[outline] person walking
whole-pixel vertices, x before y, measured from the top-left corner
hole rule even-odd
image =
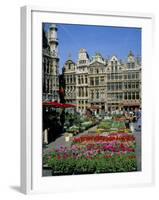
[[[129,113],[127,111],[124,113],[125,117],[125,125],[126,129],[129,129],[130,127],[130,120]]]
[[[138,109],[136,113],[136,122],[137,120],[136,125],[136,129],[135,127],[136,131],[141,131],[141,109]]]
[[[135,116],[133,112],[130,112],[129,117],[129,122],[130,120],[129,125],[130,129],[133,134],[134,132],[134,125],[135,127],[134,122]]]

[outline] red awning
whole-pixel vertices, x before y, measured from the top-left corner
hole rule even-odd
[[[62,104],[66,107],[64,108],[76,107],[76,105],[72,104]]]
[[[56,108],[65,108],[76,107],[76,105],[70,104],[66,104],[55,102],[43,102],[43,106],[48,106]]]
[[[43,106],[48,106],[58,108],[63,108],[62,104],[57,102],[43,102]]]

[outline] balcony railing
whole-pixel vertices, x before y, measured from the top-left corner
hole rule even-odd
[[[56,58],[58,58],[58,53],[57,55],[56,51],[54,51],[52,52],[47,49],[43,49],[43,54]]]

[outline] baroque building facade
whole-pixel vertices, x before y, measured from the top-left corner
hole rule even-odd
[[[65,87],[65,100],[66,102],[71,104],[71,103],[75,104],[76,102],[76,94],[77,96],[76,87],[77,89],[76,84],[76,74],[75,76],[76,70],[76,65],[71,59],[70,57],[66,62],[64,67],[64,71]]]
[[[59,99],[59,79],[58,81],[59,75],[59,64],[58,47],[57,28],[58,27],[54,24],[51,24],[49,27],[48,32],[45,32],[43,29],[43,42],[42,61],[42,79],[43,101],[58,101]]]
[[[65,98],[67,103],[73,103],[77,105],[76,109],[78,113],[84,114],[87,109],[93,110],[95,114],[100,114],[113,111],[118,109],[119,110],[125,109],[126,110],[133,108],[140,107],[141,103],[141,64],[139,59],[135,57],[131,51],[129,53],[126,62],[121,61],[115,56],[113,56],[109,59],[104,59],[100,53],[96,53],[96,55],[90,58],[86,50],[87,49],[80,49],[78,57],[77,63],[73,62],[70,57],[66,62],[64,66],[64,74],[66,86],[65,93]]]
[[[89,105],[91,109],[98,113],[106,112],[107,110],[107,101],[106,82],[106,67],[105,69],[106,62],[101,55],[102,54],[97,53],[96,54],[92,59],[89,65],[88,70],[88,77],[89,87],[88,85],[89,91]]]

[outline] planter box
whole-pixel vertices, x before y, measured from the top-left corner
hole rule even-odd
[[[65,142],[69,142],[70,140],[70,136],[65,136]]]

